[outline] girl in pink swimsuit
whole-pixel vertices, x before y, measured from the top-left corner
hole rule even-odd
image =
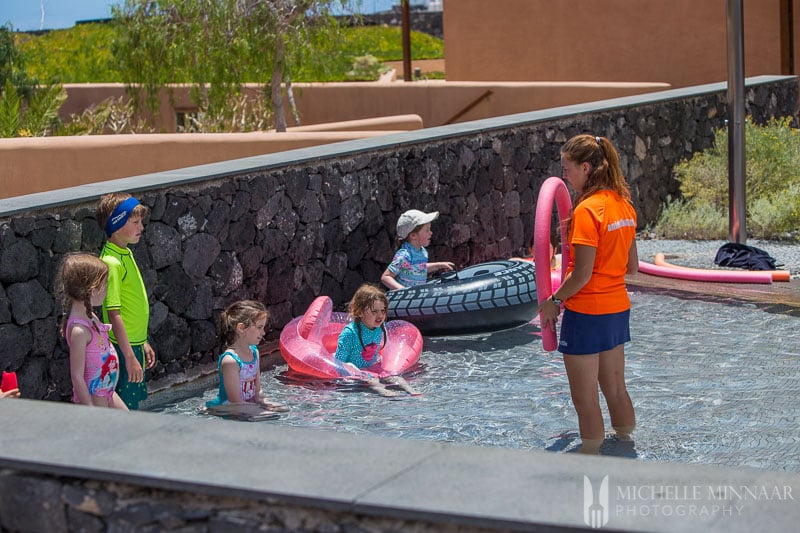
[[[108,274],[108,266],[97,257],[86,253],[74,253],[66,255],[59,270],[58,285],[63,297],[63,307],[65,311],[65,319],[62,330],[70,350],[70,371],[73,388],[73,402],[89,406],[111,407],[128,410],[124,403],[114,390],[118,379],[119,360],[116,352],[108,337],[110,325],[102,323],[93,311],[93,307],[101,305],[105,297]]]

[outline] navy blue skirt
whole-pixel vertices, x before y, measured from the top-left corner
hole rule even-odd
[[[630,341],[630,330],[629,325],[630,309],[619,313],[596,315],[580,313],[565,309],[562,320],[558,349],[561,353],[571,355],[589,355],[612,349],[619,345]]]

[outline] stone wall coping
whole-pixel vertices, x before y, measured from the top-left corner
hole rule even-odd
[[[368,151],[382,151],[401,146],[483,133],[582,114],[633,106],[639,106],[700,95],[725,91],[728,82],[716,83],[585,103],[424,129],[336,143],[173,170],[130,177],[4,199],[0,199],[0,217],[7,217],[35,210],[46,210],[69,204],[94,201],[102,195],[110,192],[125,191],[132,193],[148,191],[171,186],[187,185],[232,175],[310,163],[336,156],[351,156]],[[794,76],[758,76],[746,79],[746,86],[770,83],[794,78]]]
[[[662,492],[657,502],[676,503],[668,491],[694,487],[779,487],[783,494],[800,495],[800,474],[745,468],[728,468],[525,450],[458,445],[436,442],[367,436],[279,425],[273,422],[248,423],[84,407],[63,403],[28,400],[1,400],[0,467],[27,472],[125,483],[152,488],[272,501],[277,503],[406,520],[434,521],[476,527],[551,531],[583,529],[584,475],[595,485],[608,474],[612,486],[637,486]],[[608,528],[630,531],[719,531],[792,530],[800,520],[800,507],[793,499],[783,498],[728,500],[721,497],[715,504],[731,503],[742,507],[734,516],[691,516],[685,515],[613,516]],[[364,398],[379,404],[383,398]]]

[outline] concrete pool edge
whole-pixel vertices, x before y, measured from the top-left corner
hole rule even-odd
[[[791,530],[800,518],[794,495],[800,495],[800,474],[743,468],[735,469],[682,464],[650,463],[628,459],[456,445],[434,442],[364,436],[259,423],[251,424],[144,413],[125,413],[52,402],[3,400],[0,406],[0,467],[19,473],[94,480],[182,492],[239,497],[355,517],[377,517],[416,523],[448,524],[474,528],[557,531],[584,528],[585,478],[598,491],[603,476],[608,476],[613,498],[633,494],[622,514],[614,515],[614,505],[608,505],[609,528],[633,531],[677,531],[702,529],[708,531]],[[741,487],[791,494],[792,498],[741,499]],[[705,515],[676,514],[679,504],[688,510],[689,506],[710,508]],[[734,487],[734,493],[709,498],[706,487]],[[685,499],[691,487],[699,487],[701,499]],[[642,515],[657,506],[670,516]],[[643,493],[630,492],[630,487],[642,487]],[[724,508],[713,513],[710,506]],[[724,506],[732,506],[726,516]]]

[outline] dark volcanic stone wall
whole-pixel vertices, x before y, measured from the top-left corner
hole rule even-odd
[[[559,147],[574,134],[586,132],[608,136],[620,151],[622,167],[631,185],[641,228],[655,219],[665,199],[680,192],[671,172],[675,163],[711,145],[714,128],[723,127],[726,110],[724,92],[707,90],[658,100],[620,99],[613,105],[584,111],[587,105],[568,108],[563,112],[526,114],[440,128],[369,141],[369,150],[321,149],[321,156],[270,163],[258,170],[232,170],[222,177],[196,176],[190,183],[153,185],[135,194],[150,210],[143,241],[133,249],[151,298],[150,336],[159,360],[149,379],[184,373],[193,367],[216,360],[216,317],[222,308],[235,300],[255,297],[271,309],[272,338],[290,318],[303,312],[314,297],[327,293],[340,307],[363,281],[377,282],[394,253],[394,225],[405,209],[439,210],[430,251],[433,260],[451,260],[460,266],[524,253],[533,235],[534,210],[538,189],[547,177],[560,174]],[[104,237],[93,217],[96,197],[65,202],[60,208],[45,207],[16,212],[13,199],[0,201],[0,369],[17,370],[24,397],[63,400],[71,396],[67,349],[57,330],[61,304],[54,295],[53,278],[64,253],[79,250],[99,253]],[[748,112],[759,122],[771,116],[796,115],[798,83],[794,77],[748,86]]]

